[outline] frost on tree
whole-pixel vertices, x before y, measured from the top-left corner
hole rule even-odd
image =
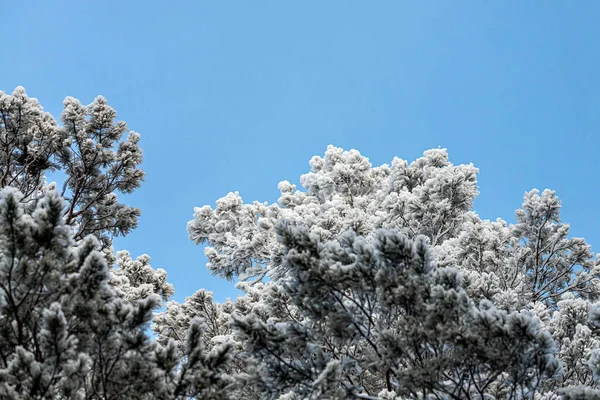
[[[0,91],[0,187],[17,187],[23,195],[22,201],[33,207],[46,189],[45,173],[56,170],[64,173],[65,179],[60,192],[67,202],[64,212],[67,223],[75,228],[75,239],[79,240],[92,233],[100,240],[104,249],[110,247],[112,236],[124,235],[136,227],[141,210],[119,202],[117,193],[130,193],[139,187],[145,173],[138,166],[142,161],[142,151],[138,144],[140,137],[136,132],[128,132],[126,122],[116,121],[116,113],[102,96],[98,96],[89,106],[83,106],[77,99],[70,97],[65,98],[61,118],[62,126],[58,125],[52,116],[44,110],[35,98],[29,98],[22,87],[18,87],[11,96]],[[127,131],[127,138],[120,140]]]
[[[562,361],[564,373],[560,378],[547,383],[547,389],[551,392],[555,387],[588,386],[595,388],[597,384],[589,364],[591,353],[600,347],[598,328],[587,316],[600,296],[600,259],[595,259],[590,247],[583,238],[568,238],[569,225],[560,221],[560,202],[554,191],[533,190],[525,194],[522,207],[516,211],[517,224],[510,226],[500,219],[494,222],[482,220],[474,213],[467,214],[460,236],[447,241],[437,249],[440,265],[457,265],[465,276],[467,291],[475,298],[491,300],[497,307],[509,310],[527,309],[537,315],[552,335],[557,345],[559,357]]]
[[[554,356],[555,346],[549,333],[542,328],[537,318],[526,311],[509,313],[497,309],[489,302],[481,302],[477,307],[462,288],[460,274],[453,268],[437,269],[425,237],[417,236],[414,241],[393,230],[378,230],[368,238],[349,231],[330,241],[324,241],[305,227],[283,221],[278,229],[284,250],[283,263],[274,284],[280,286],[299,313],[296,318],[283,321],[265,320],[254,314],[244,315],[234,314],[234,324],[245,343],[244,352],[253,368],[252,382],[269,394],[290,392],[301,398],[357,398],[385,393],[412,398],[444,398],[479,399],[488,396],[510,399],[531,398],[539,389],[542,382],[560,372],[560,364]]]
[[[0,399],[87,399],[91,400],[126,399],[227,399],[231,378],[223,371],[230,358],[230,345],[206,347],[203,338],[202,321],[191,319],[181,340],[185,345],[180,349],[172,339],[161,344],[151,339],[147,333],[153,310],[158,304],[158,295],[153,294],[137,301],[127,301],[116,294],[109,284],[109,270],[104,256],[98,251],[101,247],[99,241],[91,235],[77,242],[77,233],[63,218],[66,205],[55,191],[48,191],[32,206],[24,202],[24,196],[14,188],[5,188],[0,193]]]
[[[167,281],[167,272],[163,269],[154,269],[149,265],[150,257],[145,254],[133,260],[128,251],[117,251],[116,268],[112,271],[110,283],[113,287],[119,296],[131,302],[147,298],[155,294],[159,296],[161,300],[166,301],[174,294],[174,286]]]
[[[445,148],[426,151],[423,157],[410,164],[396,157],[391,164],[373,168],[367,159],[355,150],[347,151],[329,145],[324,158],[314,156],[310,162],[312,171],[299,179],[305,191],[296,190],[296,186],[286,181],[279,183],[281,195],[277,204],[258,203],[244,204],[238,193],[231,193],[218,200],[214,210],[209,206],[194,209],[194,219],[188,223],[188,232],[193,242],[209,244],[205,251],[209,261],[208,268],[215,274],[228,278],[238,276],[243,280],[253,277],[261,278],[266,272],[279,264],[281,249],[275,238],[274,227],[277,221],[284,218],[301,222],[326,241],[349,229],[362,235],[380,228],[401,228],[410,238],[420,234],[429,237],[432,245],[436,245],[457,234],[463,214],[469,210],[477,194],[476,177],[478,170],[471,165],[454,166],[448,160]]]
[[[536,392],[535,399],[586,398],[596,393],[600,368],[597,317],[592,317],[598,300],[600,264],[584,239],[568,237],[569,226],[560,220],[560,203],[554,192],[534,190],[526,193],[522,207],[516,212],[518,224],[510,225],[500,219],[491,221],[481,219],[472,208],[473,200],[478,195],[475,166],[450,164],[445,149],[427,150],[422,157],[411,163],[395,158],[390,165],[374,167],[356,150],[346,151],[330,146],[323,157],[316,156],[310,161],[311,171],[300,178],[302,190],[287,181],[279,183],[281,195],[277,203],[244,203],[236,191],[218,200],[215,208],[206,206],[195,209],[193,220],[188,223],[189,237],[198,244],[206,244],[207,267],[212,273],[230,279],[238,278],[245,295],[230,304],[221,318],[231,315],[236,320],[229,335],[241,350],[235,358],[246,360],[236,366],[238,373],[256,391],[244,398],[260,398],[267,392],[274,398],[279,384],[291,390],[280,398],[304,398],[299,393],[320,393],[314,387],[330,382],[340,383],[331,387],[360,397],[393,398],[401,391],[402,397],[421,398],[413,389],[442,393],[441,398],[464,398],[474,386],[465,391],[468,374],[452,389],[452,377],[423,388],[423,384],[402,388],[403,383],[394,374],[382,373],[381,361],[370,360],[369,368],[360,365],[371,344],[364,338],[360,345],[338,349],[340,329],[350,335],[360,335],[352,319],[361,316],[361,287],[371,287],[372,281],[364,282],[351,273],[357,267],[343,269],[350,277],[338,285],[322,280],[347,264],[334,258],[332,251],[322,254],[320,249],[344,247],[349,234],[371,247],[384,232],[401,232],[408,240],[427,241],[441,271],[459,270],[460,286],[449,286],[470,304],[473,313],[483,315],[489,310],[497,321],[529,320],[539,338],[552,334],[555,350],[541,345],[550,354],[554,352],[562,367],[535,383],[528,381],[520,395]],[[297,225],[303,233],[298,243],[285,245],[277,240],[276,228],[283,221]],[[492,391],[508,385],[504,371],[484,395],[493,398],[519,397],[516,391]],[[289,252],[299,248],[312,257],[301,272],[290,267]],[[339,359],[323,361],[339,351],[361,367],[352,374]],[[195,315],[194,306],[187,302],[182,305],[172,304],[173,315]],[[315,291],[299,300],[295,297],[304,285]],[[487,354],[484,349],[472,347],[474,358]],[[391,322],[405,316],[401,313],[389,318]],[[492,351],[501,358],[502,345]],[[382,387],[388,390],[379,397],[376,393]],[[356,259],[354,247],[346,252]],[[320,251],[307,250],[308,242]],[[431,280],[425,287],[436,286],[435,278]],[[337,325],[325,321],[338,317]],[[369,298],[370,307],[376,307],[377,302]],[[328,290],[339,297],[322,295]],[[338,312],[343,303],[347,314]],[[357,278],[362,286],[351,286]],[[290,335],[296,339],[291,342],[285,338]]]
[[[27,209],[34,207],[45,192],[54,190],[54,184],[46,184],[46,173],[59,171],[65,180],[58,189],[67,202],[62,212],[67,224],[73,228],[75,240],[81,242],[86,235],[93,235],[100,240],[101,248],[110,265],[116,260],[111,245],[113,237],[126,234],[136,227],[141,210],[119,202],[118,194],[131,193],[140,186],[145,173],[138,167],[142,161],[142,151],[139,145],[140,134],[128,130],[126,122],[116,121],[116,112],[101,95],[89,105],[84,107],[76,98],[69,97],[65,98],[60,127],[51,115],[46,113],[35,98],[29,98],[22,87],[18,87],[11,96],[0,91],[0,187],[16,187],[21,193],[21,201]],[[154,293],[166,300],[173,294],[173,287],[166,282],[166,271],[151,269],[148,255],[143,255],[134,260],[126,252],[117,255],[116,265],[111,282],[121,296],[130,300],[142,299]]]
[[[444,264],[460,266],[469,274],[473,289],[478,295],[500,303],[507,308],[522,308],[529,304],[541,303],[554,310],[562,296],[568,294],[572,294],[579,298],[594,301],[600,298],[600,269],[588,244],[581,238],[568,238],[569,225],[560,221],[560,202],[554,191],[544,190],[541,194],[535,189],[525,194],[522,208],[516,211],[517,224],[508,226],[505,222],[499,219],[494,222],[482,220],[473,212],[466,215],[460,235],[444,243],[438,250],[440,260]]]

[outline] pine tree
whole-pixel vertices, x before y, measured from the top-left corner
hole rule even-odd
[[[159,301],[158,295],[152,294],[139,300],[121,298],[109,285],[110,274],[98,240],[92,234],[77,242],[77,234],[64,218],[65,204],[56,191],[49,191],[40,198],[34,208],[25,204],[23,195],[16,188],[4,188],[0,194],[0,399],[103,399],[226,399],[231,380],[222,370],[230,358],[230,346],[226,344],[207,349],[203,341],[202,321],[192,319],[183,340],[186,346],[180,350],[172,340],[161,344],[151,339],[147,332],[155,308]]]
[[[318,235],[310,234],[306,226],[282,222],[278,227],[278,236],[284,248],[284,261],[272,284],[279,287],[287,297],[273,296],[268,290],[261,301],[265,307],[276,308],[294,307],[298,312],[297,317],[283,320],[261,317],[260,313],[233,314],[234,324],[252,372],[250,382],[261,389],[265,398],[275,398],[287,392],[303,398],[373,398],[391,393],[402,398],[429,398],[470,399],[491,398],[520,399],[533,397],[545,380],[560,373],[560,362],[554,357],[555,347],[552,338],[531,313],[499,311],[489,302],[474,303],[462,288],[460,274],[453,268],[437,269],[425,236],[419,236],[413,241],[400,233],[383,229],[366,238],[349,231],[334,240],[323,242]]]
[[[144,177],[144,171],[139,168],[142,161],[142,151],[139,145],[140,134],[128,130],[126,122],[116,120],[116,111],[109,106],[106,99],[99,95],[89,106],[83,106],[77,99],[70,97],[65,98],[60,126],[50,114],[45,112],[37,99],[28,97],[23,87],[17,87],[11,96],[0,91],[0,188],[15,187],[22,193],[21,200],[26,207],[33,208],[45,193],[56,189],[56,183],[46,183],[46,175],[52,171],[63,180],[60,193],[66,202],[63,214],[67,224],[73,228],[75,241],[81,242],[87,235],[93,235],[99,239],[102,251],[109,264],[117,263],[111,283],[122,286],[116,290],[128,299],[138,299],[156,292],[166,301],[173,293],[173,289],[166,281],[166,271],[151,269],[148,255],[143,255],[132,261],[127,252],[115,257],[112,247],[112,238],[125,235],[137,226],[141,211],[137,208],[119,202],[118,194],[129,194],[139,187]],[[121,140],[127,131],[127,138]]]
[[[517,211],[517,224],[509,225],[500,219],[494,222],[481,219],[471,208],[478,193],[476,177],[478,170],[471,165],[452,166],[444,149],[430,150],[412,164],[397,158],[389,165],[374,167],[357,150],[346,151],[330,146],[323,157],[316,156],[310,161],[311,171],[300,178],[303,190],[285,180],[278,185],[281,193],[278,203],[245,203],[236,191],[218,200],[215,210],[208,206],[196,208],[188,229],[191,241],[208,245],[205,250],[210,272],[228,279],[239,279],[238,287],[246,293],[226,307],[233,320],[229,337],[241,350],[237,357],[247,361],[237,366],[241,377],[254,384],[256,391],[283,398],[304,398],[316,382],[334,382],[331,397],[340,396],[374,396],[381,387],[380,397],[421,398],[429,393],[437,398],[468,398],[474,389],[451,385],[456,376],[427,374],[420,370],[414,376],[432,381],[418,383],[404,377],[388,387],[387,382],[402,371],[417,371],[413,365],[390,370],[392,374],[370,372],[383,365],[382,359],[365,361],[360,355],[369,353],[370,341],[354,344],[361,331],[377,334],[375,320],[371,324],[361,308],[374,307],[404,290],[405,281],[396,282],[398,289],[385,285],[394,281],[394,273],[384,282],[357,273],[361,248],[375,245],[382,235],[405,235],[398,243],[413,240],[417,247],[429,247],[438,267],[432,276],[448,276],[453,285],[441,287],[454,294],[445,298],[450,308],[463,304],[469,318],[491,318],[510,339],[502,339],[487,350],[464,341],[472,357],[455,368],[462,373],[457,383],[475,382],[469,374],[483,367],[489,374],[493,370],[478,358],[486,356],[498,368],[514,333],[522,330],[548,358],[555,352],[559,362],[535,367],[522,357],[520,367],[529,380],[519,384],[521,392],[508,390],[506,370],[485,388],[485,398],[550,398],[591,396],[597,385],[598,330],[594,314],[598,294],[600,264],[584,239],[568,237],[569,226],[560,221],[560,202],[552,190],[527,192],[522,208]],[[444,318],[435,307],[447,307],[440,302],[414,321],[415,330],[430,318]],[[414,305],[434,299],[435,277],[422,284],[423,294]],[[427,342],[428,330],[419,331],[417,347],[436,348]],[[441,333],[457,328],[467,317],[457,316]],[[285,234],[281,224],[293,224],[302,234]],[[289,259],[294,251],[302,253],[302,269]],[[411,313],[404,311],[388,318],[392,325]],[[195,315],[194,306],[186,302],[183,306],[188,316]],[[444,342],[438,356],[457,344]],[[370,272],[381,268],[382,262],[368,263]],[[524,358],[541,353],[522,348]],[[375,297],[380,285],[389,289],[383,296]],[[348,243],[350,236],[360,243],[358,250]],[[483,329],[477,333],[482,341],[488,333]],[[343,363],[340,359],[326,360],[342,352]],[[447,366],[456,361],[453,357],[441,363]],[[346,365],[357,367],[354,377]],[[279,393],[282,385],[290,390],[287,394]],[[412,245],[397,245],[406,252]],[[344,258],[335,252],[345,248]],[[369,295],[362,294],[363,288],[370,288]],[[434,323],[430,331],[439,333]]]
[[[126,234],[136,227],[140,210],[119,202],[117,193],[130,193],[139,187],[145,173],[138,167],[142,161],[142,151],[139,145],[140,134],[130,131],[124,141],[120,139],[128,129],[126,123],[121,121],[116,122],[116,113],[102,96],[98,96],[89,106],[83,106],[76,98],[68,97],[64,100],[64,107],[61,117],[62,126],[58,125],[54,118],[43,110],[37,99],[28,97],[23,87],[17,87],[11,96],[0,91],[0,188],[9,186],[18,188],[23,195],[22,201],[33,207],[46,190],[53,188],[47,185],[45,173],[59,170],[65,177],[60,194],[68,201],[64,213],[67,223],[74,228],[76,241],[92,233],[100,240],[103,249],[110,248],[112,236]]]

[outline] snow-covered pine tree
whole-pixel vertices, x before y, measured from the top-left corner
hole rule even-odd
[[[45,173],[52,171],[61,171],[66,176],[60,193],[68,202],[64,211],[67,223],[74,227],[76,240],[91,234],[98,236],[104,249],[110,246],[112,236],[126,234],[137,225],[140,209],[119,203],[117,193],[129,193],[138,188],[145,174],[138,166],[142,161],[142,152],[138,144],[140,135],[130,131],[124,142],[120,139],[128,129],[124,121],[115,122],[116,113],[102,96],[98,96],[89,106],[83,106],[76,98],[66,97],[61,118],[62,126],[58,125],[52,116],[44,111],[37,99],[28,97],[23,87],[17,87],[11,96],[0,91],[0,141],[2,145],[0,152],[0,187],[12,186],[18,188],[23,194],[23,201],[34,206],[46,188]]]
[[[111,399],[228,399],[231,380],[223,371],[230,357],[230,345],[213,346],[209,349],[204,345],[202,321],[191,319],[181,340],[186,344],[180,348],[172,340],[159,343],[151,339],[147,333],[153,310],[159,301],[158,295],[152,294],[141,299],[122,299],[109,285],[109,270],[98,239],[91,235],[79,240],[76,232],[65,220],[66,205],[56,191],[46,191],[33,206],[24,201],[24,197],[17,189],[9,187],[0,191],[0,399],[62,399],[106,400]]]
[[[113,237],[126,234],[136,227],[141,213],[139,209],[119,202],[118,195],[132,192],[140,186],[145,173],[139,167],[142,161],[142,151],[139,145],[140,134],[128,130],[125,122],[116,120],[116,111],[109,106],[106,99],[99,95],[89,106],[83,106],[77,99],[70,97],[65,98],[61,117],[62,127],[42,107],[36,99],[28,97],[23,87],[17,87],[11,95],[0,91],[0,188],[15,187],[22,193],[21,200],[26,207],[33,208],[46,191],[55,189],[53,185],[46,182],[46,173],[60,171],[59,178],[64,178],[60,192],[66,203],[63,213],[67,224],[73,228],[75,241],[81,241],[88,235],[94,235],[99,239],[102,252],[111,265],[116,259],[111,245]],[[117,292],[130,300],[139,299],[152,293],[158,294],[166,301],[173,293],[173,287],[166,282],[166,271],[149,267],[149,257],[145,254],[132,261],[129,253],[125,252],[116,257],[117,264],[111,284],[118,285]],[[126,140],[121,139],[127,131]]]
[[[372,245],[380,229],[402,232],[410,240],[424,234],[440,267],[456,267],[463,278],[461,286],[480,312],[489,309],[504,315],[526,315],[554,336],[563,373],[536,386],[543,393],[535,398],[558,398],[559,392],[574,399],[594,392],[599,369],[595,360],[598,332],[595,319],[588,316],[597,298],[598,273],[599,263],[592,260],[593,255],[583,239],[568,238],[568,225],[560,223],[558,198],[550,191],[527,193],[522,209],[517,211],[518,224],[509,226],[501,220],[494,222],[481,220],[471,208],[477,194],[476,177],[478,170],[471,165],[451,165],[444,149],[427,150],[423,157],[411,163],[395,158],[390,166],[372,167],[368,160],[355,150],[347,151],[330,146],[323,157],[314,156],[310,163],[312,171],[300,178],[304,191],[286,181],[280,183],[281,196],[277,204],[258,203],[245,204],[236,192],[218,200],[215,210],[208,206],[195,209],[194,218],[188,225],[189,237],[198,244],[207,244],[208,269],[213,273],[229,279],[239,278],[246,295],[227,306],[227,314],[246,315],[254,321],[243,325],[244,318],[237,318],[230,336],[238,341],[238,347],[270,345],[262,337],[273,327],[304,329],[298,337],[311,337],[306,332],[315,321],[307,317],[305,308],[328,309],[334,307],[322,297],[305,297],[303,303],[299,304],[284,283],[290,279],[289,248],[277,241],[276,226],[285,220],[301,226],[306,238],[319,243],[342,243],[348,230]],[[311,268],[320,268],[325,275],[341,267],[337,264],[322,265],[320,260],[330,254],[313,255]],[[244,352],[250,364],[241,367],[241,375],[250,380],[248,372],[257,367],[257,355]],[[291,348],[285,362],[302,363],[299,354],[307,349]],[[320,335],[330,335],[327,341],[334,342],[334,331],[321,328]],[[189,318],[197,313],[192,305],[182,304]],[[368,378],[362,385],[362,389],[371,391]],[[261,376],[271,380],[268,367]],[[261,282],[268,274],[272,279],[266,283]],[[266,363],[263,351],[259,362]],[[381,387],[381,381],[374,380],[376,387]]]
[[[262,318],[260,313],[233,314],[235,333],[243,345],[242,356],[247,358],[251,373],[249,384],[258,386],[266,399],[289,393],[292,398],[331,399],[392,397],[403,398],[423,398],[473,399],[492,398],[514,399],[533,398],[545,380],[560,373],[560,363],[554,357],[555,348],[550,334],[541,328],[538,318],[527,312],[506,312],[485,301],[476,306],[461,287],[460,273],[452,268],[437,269],[426,238],[420,235],[413,241],[393,230],[381,229],[364,238],[349,230],[333,240],[324,241],[304,226],[282,221],[278,226],[278,236],[284,248],[283,262],[272,282],[288,297],[264,295],[261,303],[272,308],[295,307],[298,315],[288,319]]]
[[[303,222],[308,228],[326,240],[350,229],[359,234],[369,233],[380,228],[400,228],[411,238],[419,234],[429,237],[433,247],[456,235],[462,223],[462,216],[469,211],[477,194],[476,177],[478,170],[471,165],[454,166],[449,162],[445,148],[426,151],[423,157],[410,164],[396,157],[391,164],[373,168],[366,157],[355,150],[347,151],[329,145],[324,158],[316,156],[310,160],[312,171],[299,178],[306,191],[296,190],[296,186],[285,180],[279,184],[281,195],[277,204],[258,203],[244,204],[238,193],[231,193],[217,201],[215,210],[207,206],[194,209],[194,219],[188,223],[188,231],[191,239],[198,244],[208,244],[205,253],[209,260],[208,268],[212,273],[228,278],[237,276],[243,280],[253,277],[260,278],[280,263],[281,246],[277,243],[274,228],[277,221],[284,218]]]
[[[595,259],[590,247],[583,238],[568,238],[569,225],[560,221],[560,202],[554,191],[545,190],[541,193],[535,189],[525,194],[522,207],[516,211],[517,224],[509,225],[500,219],[494,222],[482,220],[474,213],[467,215],[460,235],[445,242],[437,251],[440,265],[457,265],[466,277],[466,288],[473,297],[492,301],[498,307],[509,310],[527,309],[537,315],[553,336],[558,348],[558,354],[563,363],[564,374],[558,379],[548,383],[548,392],[557,387],[584,386],[597,387],[596,379],[589,364],[593,349],[600,349],[600,335],[595,320],[588,317],[592,308],[600,297],[600,258]]]

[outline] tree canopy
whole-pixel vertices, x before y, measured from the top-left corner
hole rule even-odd
[[[395,157],[389,165],[374,166],[359,152],[329,146],[324,155],[311,158],[310,171],[300,177],[300,188],[286,180],[279,184],[280,197],[276,203],[246,202],[234,191],[217,200],[215,206],[197,207],[187,227],[190,240],[206,246],[207,267],[214,275],[237,282],[244,295],[222,303],[213,302],[213,294],[202,288],[181,303],[170,301],[174,291],[164,270],[152,268],[148,254],[133,258],[127,250],[114,254],[112,239],[136,228],[140,210],[120,202],[118,195],[135,191],[142,183],[140,136],[127,128],[102,96],[86,107],[74,98],[66,98],[59,124],[19,87],[11,95],[0,93],[0,399],[369,399],[392,400],[417,399],[600,399],[600,262],[584,239],[569,236],[569,225],[560,220],[561,202],[554,191],[533,189],[525,194],[514,224],[482,219],[472,207],[478,192],[476,167],[452,164],[445,149],[430,149],[412,163]],[[46,182],[51,171],[64,179],[58,184]]]

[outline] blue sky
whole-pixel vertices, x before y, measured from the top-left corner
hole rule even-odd
[[[117,249],[129,249],[134,256],[148,252],[153,266],[165,268],[176,287],[175,299],[180,300],[202,287],[213,290],[218,301],[237,294],[232,284],[213,277],[205,270],[203,250],[188,240],[185,225],[192,217],[194,206],[210,205],[230,191],[238,190],[244,199],[274,202],[278,198],[277,183],[286,179],[297,183],[313,155],[323,154],[328,144],[361,150],[377,166],[397,156],[412,161],[428,148],[446,147],[454,164],[473,162],[480,170],[480,193],[474,208],[485,218],[514,220],[514,210],[520,206],[525,190],[554,188],[563,202],[562,219],[572,224],[572,235],[586,238],[596,251],[600,251],[599,210],[600,93],[599,2],[492,2],[470,1],[403,2],[313,1],[179,1],[108,1],[96,2],[35,0],[2,4],[3,41],[0,62],[0,90],[11,91],[20,84],[58,118],[64,97],[73,95],[88,105],[98,93],[104,95],[131,129],[141,132],[147,178],[142,188],[126,200],[144,211],[137,231],[115,242]]]

